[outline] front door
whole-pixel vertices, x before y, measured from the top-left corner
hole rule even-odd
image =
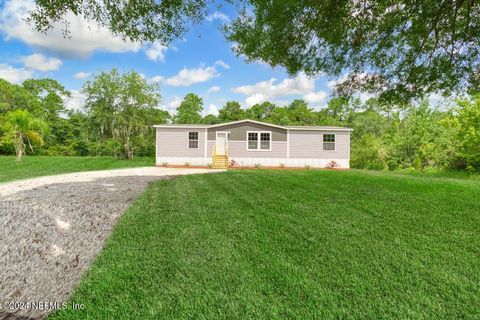
[[[216,131],[216,154],[219,155],[224,155],[226,154],[227,136],[227,132],[218,131],[217,133]]]

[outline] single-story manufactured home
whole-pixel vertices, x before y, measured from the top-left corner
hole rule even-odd
[[[350,128],[323,126],[284,126],[250,120],[242,120],[231,122],[211,125],[191,124],[169,124],[155,125],[156,131],[156,165],[174,165],[211,166],[218,168],[233,166],[263,166],[308,167],[324,168],[328,167],[337,168],[349,168],[350,152]]]

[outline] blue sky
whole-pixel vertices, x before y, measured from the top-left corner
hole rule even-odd
[[[71,25],[71,39],[64,39],[59,27],[45,35],[35,32],[22,19],[33,5],[33,0],[0,0],[0,77],[18,83],[29,77],[49,77],[57,80],[73,93],[73,98],[66,102],[70,108],[81,108],[83,98],[80,92],[83,83],[102,71],[108,71],[114,67],[123,71],[134,70],[144,75],[148,81],[159,82],[161,87],[162,103],[160,107],[173,112],[185,94],[192,92],[202,97],[204,101],[204,114],[211,113],[215,114],[229,100],[237,100],[245,107],[267,100],[283,105],[297,98],[306,99],[313,108],[321,108],[326,104],[332,83],[325,76],[314,79],[308,78],[301,74],[291,78],[282,68],[273,68],[262,63],[246,63],[242,57],[237,57],[231,49],[233,44],[227,41],[219,28],[235,16],[235,12],[224,6],[217,11],[213,10],[210,16],[202,24],[193,26],[187,34],[167,48],[155,44],[145,45],[125,42],[115,37],[106,29],[90,24],[81,18],[72,16],[67,17]]]

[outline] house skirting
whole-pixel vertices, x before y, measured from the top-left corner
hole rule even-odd
[[[337,168],[349,169],[349,159],[319,158],[321,159],[315,158],[242,158],[229,156],[229,161],[234,160],[237,166],[254,166],[258,165],[265,166],[279,166],[283,165],[286,167],[300,167],[309,166],[313,168],[324,168],[329,167],[329,165],[333,160],[337,164]],[[211,157],[203,158],[205,157],[156,157],[156,165],[159,166],[166,164],[167,165],[182,165],[203,166],[207,166],[213,162]]]

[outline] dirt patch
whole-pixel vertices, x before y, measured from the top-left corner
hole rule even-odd
[[[40,302],[59,303],[67,301],[75,286],[101,249],[122,212],[138,197],[149,183],[155,180],[172,178],[169,176],[123,176],[97,179],[92,181],[68,183],[56,183],[16,192],[8,195],[3,195],[0,201],[0,224],[2,228],[0,235],[0,301],[4,308],[0,317],[18,317],[43,318],[52,310],[34,310],[34,305],[27,306],[22,303],[36,303]],[[8,305],[18,301],[17,307],[25,309],[8,310]],[[55,304],[48,307],[55,308]]]

